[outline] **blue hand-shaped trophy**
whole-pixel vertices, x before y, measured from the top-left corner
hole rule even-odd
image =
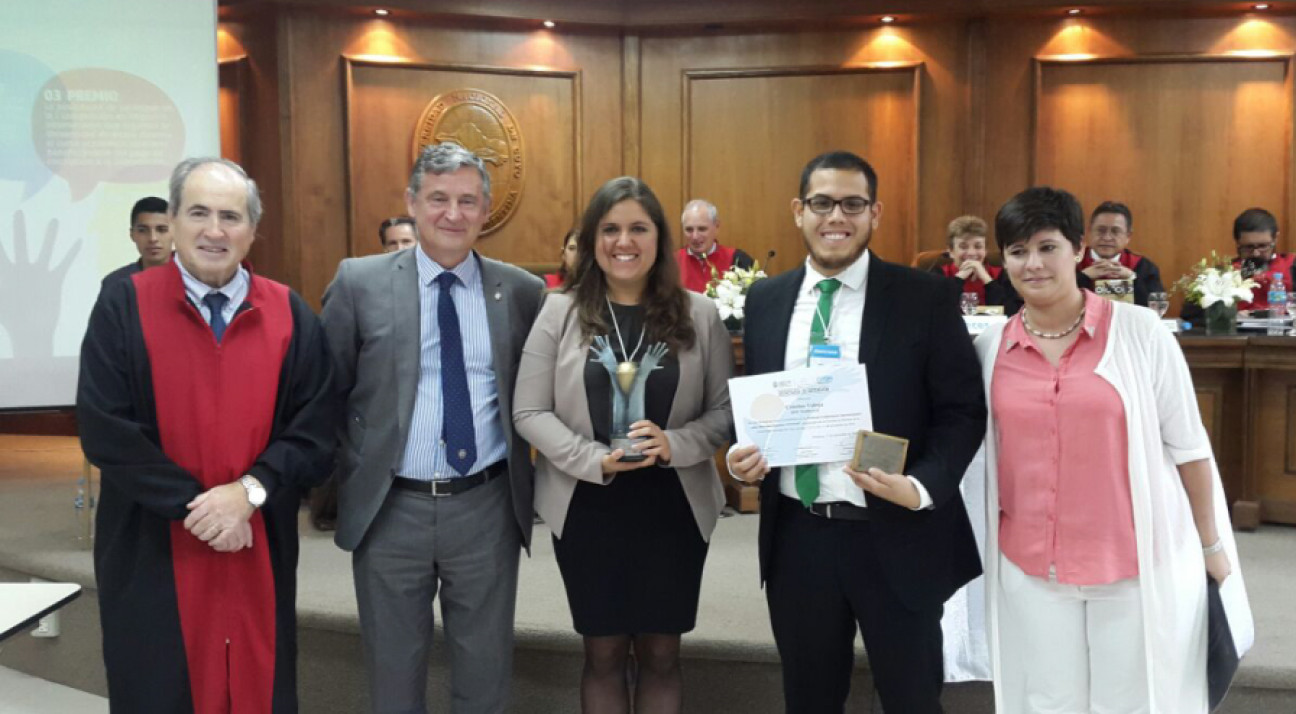
[[[632,448],[635,440],[628,436],[630,425],[645,418],[645,394],[647,378],[667,353],[668,349],[665,343],[657,343],[649,347],[640,363],[636,364],[632,361],[634,353],[627,355],[627,360],[618,362],[607,337],[600,336],[595,338],[590,349],[608,372],[611,378],[612,424],[610,435],[610,446],[613,451],[620,449],[625,454],[618,460],[628,462],[644,461],[647,457]]]

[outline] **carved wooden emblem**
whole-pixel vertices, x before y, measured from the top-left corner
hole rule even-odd
[[[415,161],[424,146],[447,141],[455,142],[473,152],[483,160],[491,181],[491,207],[490,214],[482,230],[482,235],[487,235],[503,225],[511,216],[519,205],[524,175],[523,141],[517,122],[504,104],[490,93],[476,89],[458,89],[437,96],[426,106],[415,127],[412,155]]]

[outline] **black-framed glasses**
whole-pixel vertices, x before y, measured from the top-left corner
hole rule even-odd
[[[1272,241],[1259,244],[1237,244],[1237,250],[1240,255],[1261,255],[1274,248],[1277,242]]]
[[[823,195],[816,194],[805,199],[804,203],[813,213],[824,215],[831,214],[836,207],[840,206],[843,213],[849,215],[857,215],[866,211],[872,203],[871,199],[860,196],[850,196],[840,199],[836,199]]]

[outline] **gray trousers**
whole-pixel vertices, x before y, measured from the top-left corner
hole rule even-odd
[[[434,619],[433,600],[439,593],[445,634],[450,656],[452,709],[455,714],[499,714],[507,709],[512,671],[513,630],[519,567],[520,537],[513,516],[507,477],[502,477],[463,493],[443,498],[406,490],[392,489],[365,539],[353,554],[353,569],[373,712],[380,714],[425,714],[427,673]]]

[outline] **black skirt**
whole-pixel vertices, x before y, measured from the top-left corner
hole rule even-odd
[[[575,629],[582,636],[653,634],[680,634],[694,629],[707,544],[702,538],[676,472],[671,468],[652,467],[621,473],[606,487],[586,482],[578,484],[564,525],[563,538],[554,540],[555,552],[567,593]]]

